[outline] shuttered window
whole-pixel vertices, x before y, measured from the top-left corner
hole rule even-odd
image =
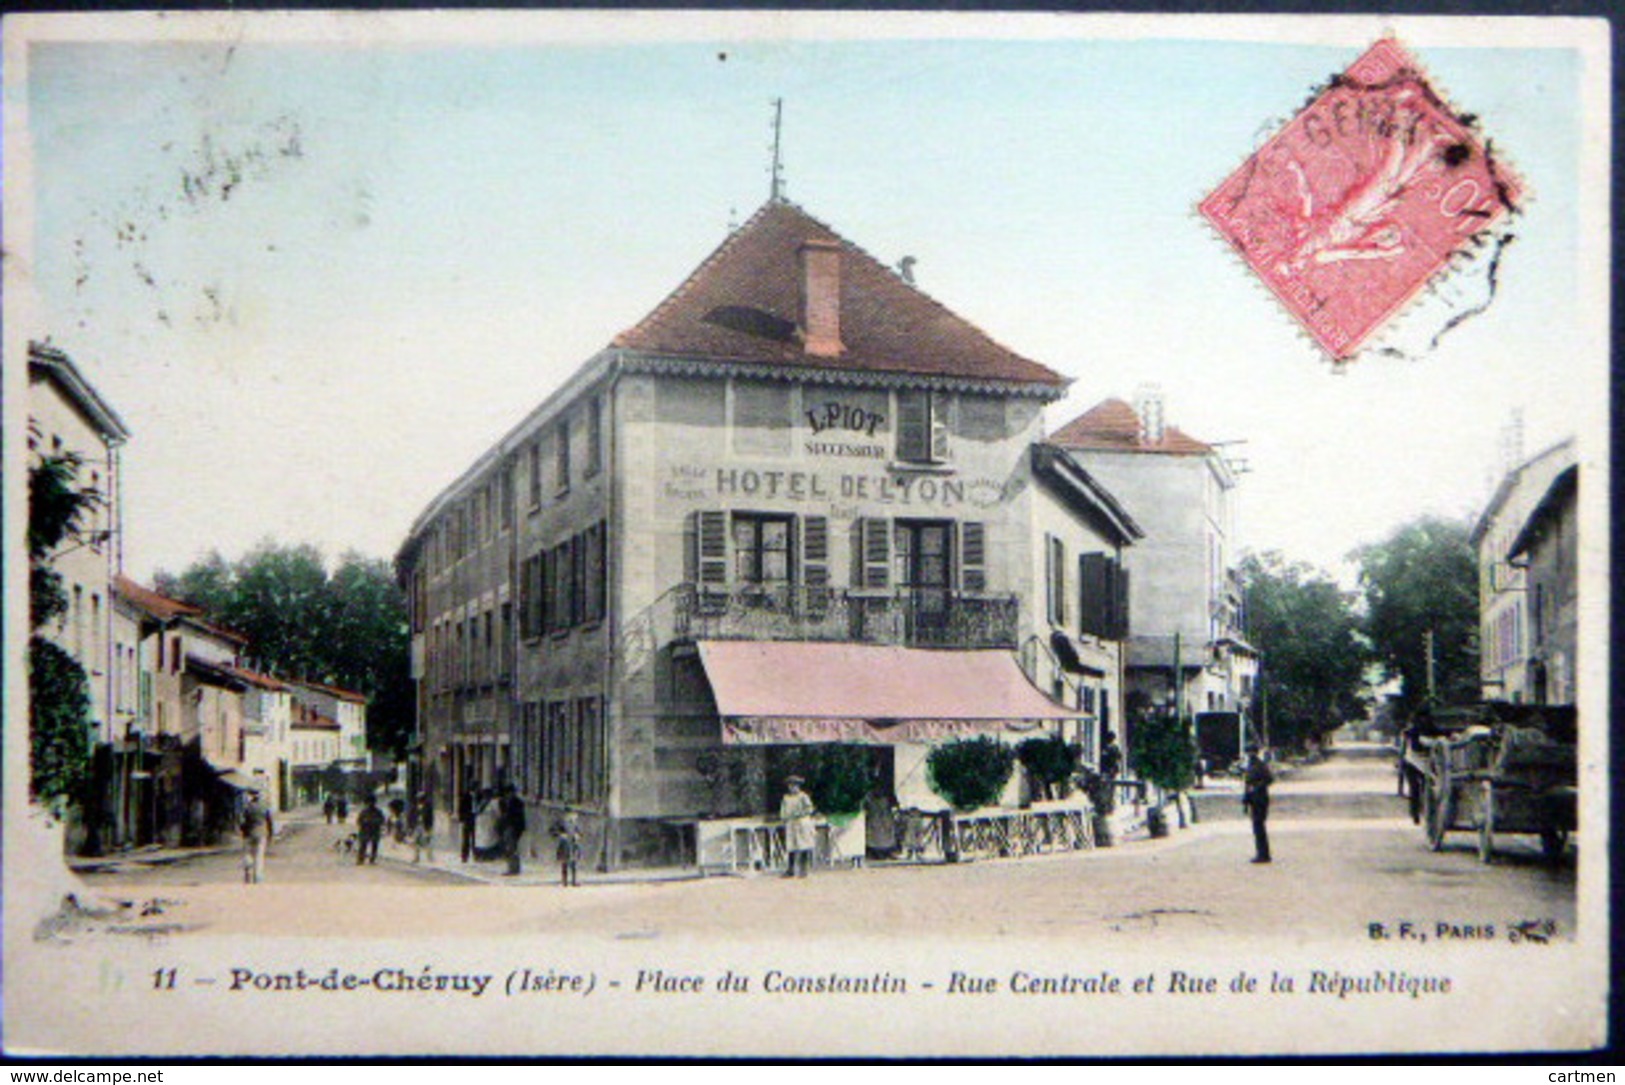
[[[924,464],[946,463],[949,458],[949,442],[947,420],[948,397],[939,393],[916,391],[898,393],[896,458],[901,462]]]
[[[962,591],[972,594],[984,594],[987,590],[985,525],[980,522],[966,522],[961,525],[960,534],[961,543],[960,554],[960,583]]]
[[[826,610],[830,601],[829,540],[828,518],[821,516],[807,516],[801,520],[801,583],[807,588],[806,605],[815,612]]]
[[[693,583],[704,586],[724,586],[728,580],[728,530],[727,513],[720,511],[706,510],[692,513],[689,534],[689,558],[688,579]]]
[[[1080,632],[1113,640],[1126,639],[1129,631],[1129,573],[1110,555],[1098,552],[1080,555],[1079,564]]]
[[[882,590],[889,588],[891,583],[891,522],[882,518],[863,518],[854,522],[852,551],[854,565],[851,584],[856,588]]]
[[[1066,558],[1064,541],[1048,535],[1046,562],[1046,591],[1048,620],[1053,626],[1064,627],[1066,623],[1065,586]]]

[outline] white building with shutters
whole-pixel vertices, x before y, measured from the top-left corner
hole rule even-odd
[[[1044,447],[1043,407],[1064,394],[1064,377],[1003,347],[792,204],[775,199],[737,230],[665,301],[596,356],[447,489],[419,516],[396,562],[411,599],[423,775],[444,810],[466,793],[512,781],[532,806],[531,826],[546,826],[564,806],[582,812],[590,857],[611,867],[681,854],[685,821],[716,814],[765,812],[776,805],[786,751],[815,742],[867,745],[877,780],[907,805],[932,801],[922,770],[926,750],[948,736],[990,733],[1010,739],[1056,730],[1089,749],[1122,708],[1122,642],[1128,602],[1120,555],[1140,532],[1126,511],[1080,467]],[[954,712],[940,685],[946,653],[964,653],[965,674],[1009,676],[1009,707]],[[772,642],[774,674],[747,665],[750,642]],[[814,699],[776,689],[789,672]]]

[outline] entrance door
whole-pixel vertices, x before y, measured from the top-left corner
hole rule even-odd
[[[903,591],[910,641],[932,643],[946,631],[952,578],[952,521],[899,520],[896,524],[896,542],[898,569],[897,582]]]

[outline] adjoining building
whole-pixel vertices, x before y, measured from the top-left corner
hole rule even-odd
[[[1574,705],[1577,700],[1577,637],[1579,592],[1578,507],[1579,465],[1571,464],[1560,471],[1541,496],[1506,552],[1508,564],[1524,573],[1529,612],[1529,640],[1522,670],[1527,677],[1528,702],[1546,705]]]
[[[1128,606],[1122,555],[1141,529],[1085,468],[1043,450],[1043,411],[1067,386],[1062,376],[1003,347],[799,208],[776,198],[764,206],[643,321],[617,337],[423,510],[398,554],[397,569],[410,598],[423,773],[443,810],[467,793],[512,781],[532,806],[535,826],[567,806],[586,814],[589,853],[608,866],[679,854],[687,822],[717,811],[717,775],[727,775],[745,812],[770,809],[791,750],[811,743],[868,745],[877,781],[905,803],[932,801],[922,767],[929,745],[952,735],[1063,733],[1089,750],[1123,707],[1121,643]],[[971,679],[1008,697],[945,697]]]
[[[1551,689],[1536,689],[1538,676],[1544,682],[1550,680],[1550,667],[1543,667],[1543,676],[1532,670],[1536,632],[1531,613],[1534,597],[1528,569],[1524,562],[1512,560],[1514,544],[1559,478],[1576,466],[1574,440],[1565,438],[1511,468],[1503,478],[1469,536],[1477,554],[1480,612],[1480,682],[1482,699],[1524,703],[1545,703]],[[1548,608],[1541,616],[1549,621],[1554,615]]]
[[[1118,398],[1105,399],[1051,435],[1049,441],[1133,510],[1146,535],[1126,556],[1127,569],[1136,586],[1130,607],[1127,671],[1131,716],[1178,711],[1194,721],[1204,749],[1234,756],[1242,742],[1258,739],[1252,705],[1259,655],[1245,638],[1234,507],[1237,477],[1219,448],[1166,423],[1161,393],[1147,387],[1132,404]]]
[[[48,562],[61,579],[69,606],[50,628],[40,631],[80,663],[89,682],[90,716],[96,726],[92,743],[109,743],[114,737],[119,669],[123,661],[114,650],[112,581],[119,571],[120,523],[119,451],[130,435],[126,425],[65,352],[47,344],[29,343],[28,449],[31,467],[48,458],[72,458],[75,462],[75,487],[90,497],[75,534]]]

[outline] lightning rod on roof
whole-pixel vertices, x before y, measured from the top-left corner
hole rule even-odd
[[[770,201],[777,202],[782,198],[783,184],[781,151],[782,114],[783,98],[775,98],[772,103],[774,108]]]

